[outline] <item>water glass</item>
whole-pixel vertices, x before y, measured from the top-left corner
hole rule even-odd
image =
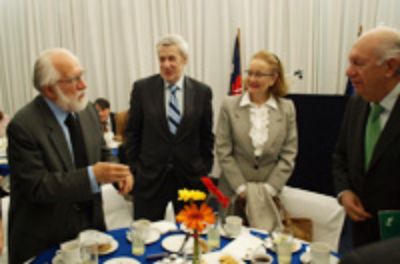
[[[217,225],[214,225],[210,227],[207,234],[207,242],[210,249],[216,249],[220,247],[220,233],[219,229]]]
[[[290,264],[291,262],[292,252],[294,241],[293,243],[293,238],[292,234],[288,232],[282,231],[283,232],[278,232],[273,234],[273,242],[274,242],[278,258],[278,263],[281,264]]]
[[[134,221],[131,225],[130,234],[132,245],[131,250],[132,254],[136,256],[140,256],[144,254],[145,252],[145,248],[144,231],[139,228],[137,228],[137,223],[136,225]]]
[[[330,250],[328,245],[324,243],[320,242],[314,242],[310,244],[310,250],[311,264],[329,264],[330,262]]]

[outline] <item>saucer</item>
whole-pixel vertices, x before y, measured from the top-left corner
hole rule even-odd
[[[106,255],[111,253],[115,251],[115,249],[116,251],[119,245],[118,241],[113,238],[111,242],[111,247],[106,250],[106,251],[99,252],[99,255]]]
[[[275,252],[275,247],[270,237],[267,237],[264,241],[264,246],[269,249]],[[302,246],[301,242],[296,239],[293,239],[294,243],[292,249],[292,253],[294,253],[300,250]]]
[[[221,227],[220,230],[221,237],[222,235],[223,237],[233,239],[248,231],[243,227],[241,227],[241,229],[238,235],[234,236],[230,234],[229,234],[224,230],[225,229]]]
[[[310,253],[309,251],[305,251],[300,257],[300,259],[301,263],[306,264],[310,264],[311,262]],[[330,255],[330,264],[337,264],[339,263],[339,259],[336,257],[332,255]]]
[[[159,240],[161,235],[160,234],[159,230],[154,228],[150,228],[149,231],[149,235],[145,242],[146,245],[151,244]],[[126,239],[131,242],[132,242],[131,236],[129,231],[127,231],[126,234]]]

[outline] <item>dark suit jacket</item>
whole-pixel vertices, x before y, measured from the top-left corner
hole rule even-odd
[[[126,131],[126,138],[127,160],[135,176],[134,196],[146,199],[153,197],[162,186],[166,176],[166,170],[173,168],[175,175],[184,181],[188,187],[200,183],[200,177],[208,174],[212,168],[214,136],[212,132],[212,108],[211,103],[212,95],[210,87],[186,76],[184,82],[184,113],[176,135],[172,135],[169,131],[165,109],[164,88],[164,82],[159,74],[134,82],[131,98],[131,103]]]
[[[15,116],[8,127],[8,158],[10,166],[11,195],[9,215],[9,263],[20,263],[59,243],[76,237],[81,230],[83,219],[89,219],[89,226],[96,229],[105,230],[104,217],[103,218],[101,195],[92,193],[87,172],[87,168],[75,169],[73,163],[64,134],[55,117],[44,100],[42,96],[38,96],[30,103],[19,111]],[[98,161],[111,158],[111,154],[106,150],[96,111],[91,103],[86,109],[79,113],[89,164],[93,164]],[[92,207],[91,216],[79,209],[79,203],[86,202]]]
[[[333,157],[333,171],[336,191],[338,193],[344,190],[349,189],[356,193],[360,198],[366,210],[374,215],[373,219],[363,223],[365,229],[369,231],[362,235],[364,236],[375,237],[374,240],[379,237],[378,226],[376,215],[379,210],[390,209],[400,209],[400,179],[399,175],[400,153],[400,100],[397,101],[376,145],[369,167],[365,171],[364,160],[364,139],[366,123],[369,111],[369,104],[357,96],[350,99],[348,102],[337,145]]]
[[[110,119],[111,125],[111,129],[114,134],[115,135],[117,131],[116,130],[116,114],[114,112],[110,112]]]
[[[344,256],[340,263],[341,264],[377,264],[375,263],[384,264],[393,264],[400,263],[400,238],[396,238],[394,239],[388,240],[375,243],[355,250]]]

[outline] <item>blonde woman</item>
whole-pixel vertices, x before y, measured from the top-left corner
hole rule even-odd
[[[217,127],[216,140],[216,153],[222,172],[220,180],[220,188],[228,195],[239,200],[241,204],[246,204],[247,213],[249,214],[249,194],[259,193],[261,188],[261,192],[268,193],[269,198],[262,198],[260,206],[266,206],[276,214],[275,209],[268,205],[272,198],[278,194],[286,183],[293,172],[298,145],[297,140],[297,132],[294,103],[290,100],[282,97],[287,94],[288,89],[282,64],[277,56],[267,51],[260,51],[253,55],[247,70],[247,76],[244,82],[245,86],[245,91],[241,96],[229,97],[222,104]],[[275,228],[277,224],[270,222],[267,229]],[[250,192],[251,183],[255,183],[256,188]],[[250,225],[252,220],[248,214]],[[266,208],[257,208],[263,210]]]

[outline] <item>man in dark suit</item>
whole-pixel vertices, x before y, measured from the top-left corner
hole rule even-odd
[[[399,99],[400,89],[400,34],[392,28],[380,27],[366,33],[353,45],[349,57],[350,64],[347,70],[347,74],[355,88],[358,95],[350,99],[347,106],[336,148],[333,157],[333,170],[336,190],[340,202],[353,222],[353,242],[355,247],[375,241],[380,239],[379,231],[378,214],[379,210],[400,210],[400,179],[398,171],[400,159],[400,103]]]
[[[34,69],[34,85],[40,94],[18,112],[14,117],[8,127],[7,134],[9,140],[8,157],[11,172],[10,177],[11,185],[9,219],[9,263],[19,264],[47,249],[64,241],[76,238],[80,231],[91,228],[105,231],[100,184],[112,182],[118,184],[121,192],[127,193],[132,189],[133,179],[128,166],[99,161],[109,160],[111,155],[105,146],[96,111],[92,104],[88,104],[86,93],[86,84],[83,78],[83,70],[77,58],[69,50],[58,48],[45,51],[36,61]]]
[[[134,83],[132,93],[126,135],[127,160],[135,177],[134,198],[134,217],[154,220],[163,219],[166,206],[169,201],[174,202],[175,211],[179,210],[181,205],[177,203],[177,190],[181,188],[204,189],[199,178],[210,173],[213,162],[213,150],[214,136],[212,132],[212,108],[211,104],[212,94],[210,87],[184,75],[184,68],[188,59],[187,42],[179,35],[170,35],[163,38],[157,45],[160,69],[160,73],[138,81]]]
[[[104,98],[97,98],[94,103],[95,106],[99,114],[99,117],[103,132],[113,132],[115,136],[116,132],[116,120],[115,113],[111,112],[110,105],[109,101]]]
[[[389,240],[377,242],[357,249],[347,254],[341,259],[340,264],[377,264],[375,263],[384,264],[391,264],[400,263],[400,238],[397,238]]]

